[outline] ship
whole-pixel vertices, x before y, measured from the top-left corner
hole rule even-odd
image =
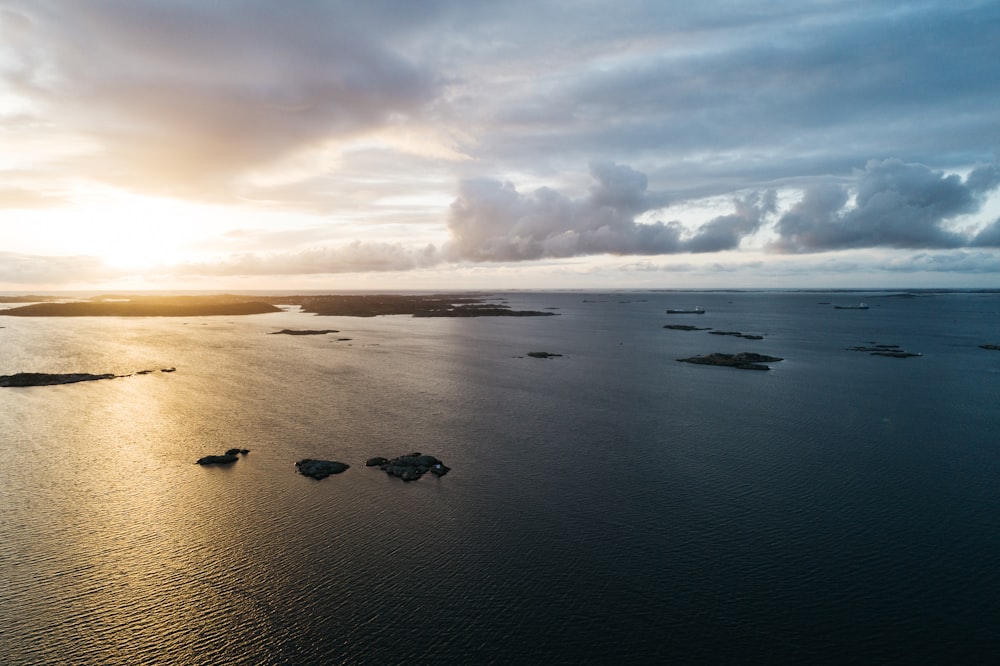
[[[692,309],[667,309],[666,312],[668,314],[704,314],[705,310],[700,307],[696,307]]]
[[[860,310],[866,310],[870,307],[865,303],[862,302],[856,305],[835,305],[834,307],[835,309]]]

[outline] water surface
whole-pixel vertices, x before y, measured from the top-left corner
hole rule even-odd
[[[996,610],[1000,557],[1000,353],[978,347],[1000,341],[1000,295],[955,293],[904,299],[869,294],[640,292],[507,294],[515,309],[558,308],[559,317],[454,319],[314,317],[293,311],[244,317],[0,319],[0,371],[125,373],[173,366],[177,371],[61,386],[0,389],[0,500],[4,508],[0,530],[0,660],[21,663],[657,663],[984,662],[1000,648]],[[366,458],[414,451],[437,455],[454,471],[407,484],[363,465]],[[677,357],[749,350],[786,358],[768,373],[679,364]],[[319,482],[295,474],[293,463],[306,456],[351,463],[348,472]],[[848,346],[894,343],[923,356],[896,360],[847,351]],[[665,329],[672,322],[765,335],[761,342]],[[252,452],[230,467],[199,467],[196,458],[234,446]],[[328,336],[266,335],[282,328],[339,329]],[[706,315],[669,316],[665,308],[705,306]],[[864,312],[832,309],[861,299],[873,306]],[[524,357],[529,350],[561,353],[547,360]]]

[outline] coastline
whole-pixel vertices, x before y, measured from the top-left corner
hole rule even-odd
[[[365,295],[333,295],[247,296],[228,294],[198,296],[101,296],[83,301],[60,302],[46,301],[0,310],[0,316],[43,317],[109,316],[136,317],[232,316],[281,312],[281,306],[300,306],[303,312],[324,316],[370,317],[384,315],[410,315],[416,317],[543,316],[550,316],[556,313],[526,310],[513,310],[503,303],[489,302],[480,296],[443,294],[429,295],[377,294]]]

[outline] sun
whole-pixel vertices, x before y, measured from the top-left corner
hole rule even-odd
[[[205,225],[200,224],[197,212],[192,205],[184,202],[127,194],[117,194],[109,197],[101,197],[78,207],[75,213],[84,232],[76,235],[76,252],[97,258],[107,267],[117,271],[143,273],[194,260],[194,248],[206,232]]]
[[[120,226],[106,222],[103,226],[104,238],[94,249],[93,254],[107,267],[124,271],[134,271],[141,272],[183,263],[187,258],[183,246],[169,231],[154,227],[138,231],[131,223]]]

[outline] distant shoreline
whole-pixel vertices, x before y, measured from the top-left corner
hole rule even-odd
[[[85,300],[58,302],[49,300],[0,310],[0,316],[35,317],[164,317],[231,316],[282,312],[281,306],[300,306],[303,312],[325,316],[370,317],[384,315],[409,315],[416,317],[544,316],[551,316],[556,313],[535,311],[517,311],[502,303],[487,302],[483,297],[466,294],[404,295],[396,294],[346,295],[293,295],[271,296],[216,294],[202,296],[104,295]]]

